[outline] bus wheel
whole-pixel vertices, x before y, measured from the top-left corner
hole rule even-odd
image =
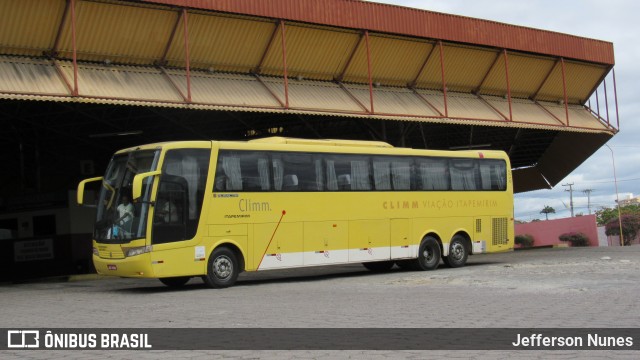
[[[171,277],[169,278],[160,278],[159,280],[165,285],[174,288],[178,288],[184,286],[190,279],[190,277]]]
[[[460,235],[456,235],[452,238],[449,249],[449,254],[444,258],[447,265],[453,268],[460,267],[464,266],[468,258],[468,249],[466,245],[466,239]]]
[[[366,262],[361,264],[367,269],[374,272],[383,272],[388,271],[393,267],[394,263],[393,261],[381,261],[377,262]]]
[[[203,276],[203,280],[209,287],[216,288],[223,288],[231,286],[234,284],[239,274],[239,266],[235,254],[229,248],[223,247],[219,247],[213,251],[209,259],[207,269],[207,275]]]
[[[413,261],[413,268],[420,271],[431,270],[435,270],[438,266],[440,261],[441,253],[440,247],[438,242],[433,236],[428,236],[423,239],[419,248],[418,258]]]

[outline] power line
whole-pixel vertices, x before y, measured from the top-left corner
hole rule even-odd
[[[615,180],[597,181],[599,180],[590,181],[586,180],[588,181],[581,181],[584,183],[614,183],[615,181]],[[633,178],[631,179],[627,179],[617,180],[617,182],[635,181],[640,180],[640,178]]]

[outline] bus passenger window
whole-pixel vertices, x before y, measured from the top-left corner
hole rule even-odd
[[[344,175],[339,175],[337,179],[338,189],[341,190],[351,190],[351,176],[348,174],[342,174]]]
[[[298,186],[299,182],[298,181],[298,177],[295,175],[291,174],[289,175],[285,175],[283,179],[284,184],[283,185],[283,190],[286,191],[296,191],[299,189]]]
[[[391,170],[393,189],[396,190],[411,190],[411,161],[393,161],[391,164]]]
[[[376,190],[391,190],[391,174],[390,163],[387,161],[382,161],[374,158],[373,164],[374,184]]]
[[[470,159],[456,159],[450,161],[450,168],[452,188],[454,190],[478,190],[476,174],[477,176],[477,161]]]
[[[500,160],[491,160],[485,159],[480,161],[480,174],[482,186],[482,190],[499,190],[501,191],[506,189],[506,165],[504,161]]]
[[[429,190],[444,191],[449,190],[450,186],[449,185],[450,181],[449,176],[449,167],[447,159],[420,159],[418,162],[418,173],[420,181],[419,190]]]

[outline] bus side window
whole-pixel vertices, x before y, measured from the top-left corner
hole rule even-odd
[[[283,190],[286,191],[298,191],[299,189],[299,184],[297,175],[293,174],[288,174],[290,175],[285,175],[283,179]]]
[[[477,177],[477,161],[473,159],[452,159],[450,162],[450,169],[452,189],[455,190],[478,190]]]
[[[450,177],[448,159],[427,158],[418,160],[417,173],[419,180],[419,184],[418,188],[421,190],[426,190],[445,191],[450,189]]]
[[[351,175],[349,174],[343,174],[338,176],[337,181],[338,189],[341,190],[351,190]]]
[[[486,159],[480,161],[480,176],[483,190],[487,190],[500,191],[506,190],[506,165],[504,161],[500,160],[490,160]]]

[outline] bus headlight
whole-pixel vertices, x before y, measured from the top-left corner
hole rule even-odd
[[[150,252],[152,251],[152,247],[153,246],[149,245],[147,246],[137,247],[127,248],[123,248],[124,254],[125,252],[125,257],[129,257],[139,255]]]
[[[93,250],[93,255],[99,256],[99,250],[95,247],[91,248],[93,249],[92,252]]]

